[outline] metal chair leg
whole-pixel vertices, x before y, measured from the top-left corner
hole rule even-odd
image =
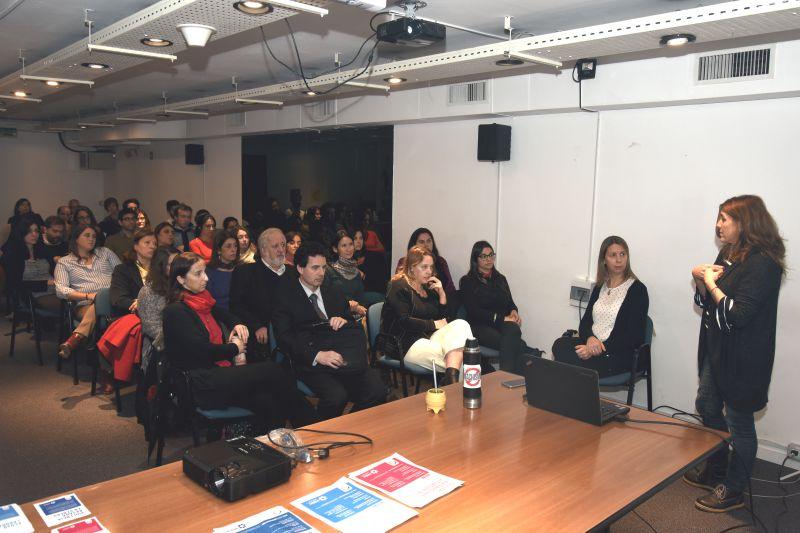
[[[121,401],[120,382],[114,378],[113,381],[114,391],[115,395],[116,411],[118,415],[122,412],[121,406]]]
[[[406,374],[401,372],[402,389],[403,391],[404,397],[408,397],[408,390],[406,378]]]
[[[71,356],[73,360],[73,382],[74,386],[79,384],[78,373],[78,356],[77,352],[72,352]]]
[[[648,371],[646,375],[647,403],[648,401],[648,411],[653,411],[652,388],[652,381],[650,372]]]
[[[635,380],[633,376],[632,376],[628,384],[627,405],[632,405],[632,401],[635,387]]]
[[[16,310],[12,314],[12,327],[10,335],[11,337],[10,342],[9,357],[13,358],[14,354],[16,337],[16,332],[18,321],[18,314]]]
[[[33,319],[33,323],[35,343],[37,354],[39,366],[43,366],[43,359],[41,347],[41,325],[39,320],[37,320],[34,313],[32,313]]]

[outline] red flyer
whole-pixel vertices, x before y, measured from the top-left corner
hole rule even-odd
[[[108,533],[108,530],[100,523],[96,517],[94,517],[65,526],[53,529],[51,533]]]

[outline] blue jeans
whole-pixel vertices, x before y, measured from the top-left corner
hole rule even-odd
[[[717,452],[708,459],[706,467],[714,475],[724,479],[724,483],[729,491],[742,492],[746,487],[754,465],[758,445],[753,412],[738,411],[725,403],[719,392],[715,383],[710,363],[707,356],[704,359],[695,406],[702,419],[705,426],[714,429],[729,432],[736,451],[729,458],[729,451],[727,447]]]

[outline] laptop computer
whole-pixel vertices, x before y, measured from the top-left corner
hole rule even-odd
[[[594,370],[540,358],[531,358],[526,361],[524,370],[527,401],[531,406],[598,426],[613,420],[617,416],[630,412],[629,407],[600,399],[598,373]]]

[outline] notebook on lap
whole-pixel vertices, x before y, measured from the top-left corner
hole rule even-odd
[[[525,364],[526,397],[529,405],[564,416],[599,426],[611,421],[615,417],[630,412],[628,407],[600,399],[598,373],[593,370],[541,358],[530,358]]]

